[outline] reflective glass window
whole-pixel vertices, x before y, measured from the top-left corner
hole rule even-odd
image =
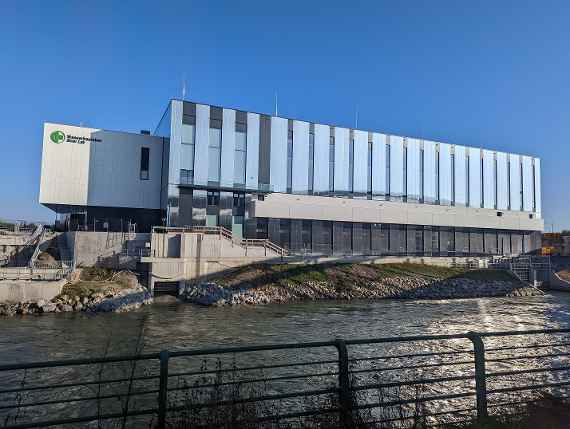
[[[220,178],[220,163],[221,135],[221,129],[214,128],[210,128],[209,138],[208,155],[208,181],[219,182]]]

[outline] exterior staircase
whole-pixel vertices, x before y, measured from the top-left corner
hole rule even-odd
[[[185,227],[181,228],[173,227],[157,227],[153,228],[153,233],[189,233],[210,235],[217,236],[222,240],[226,240],[233,246],[242,247],[246,256],[248,253],[248,249],[263,249],[266,256],[267,255],[274,254],[281,257],[287,256],[289,254],[288,250],[267,239],[250,239],[237,237],[233,235],[231,231],[224,227],[220,226],[197,226],[193,227]]]
[[[530,284],[548,282],[550,278],[551,268],[551,264],[550,257],[546,256],[535,256],[525,255],[527,256],[510,257],[506,257],[494,260],[490,265],[491,268],[500,268],[509,270],[511,272],[522,281]]]

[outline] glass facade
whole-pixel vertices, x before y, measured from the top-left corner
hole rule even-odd
[[[210,128],[209,138],[208,153],[208,182],[220,182],[220,167],[221,145],[221,129],[214,128]]]
[[[240,186],[245,186],[246,180],[246,170],[247,148],[247,136],[245,132],[238,131],[236,134],[235,146],[234,165],[234,184]]]
[[[248,211],[248,202],[265,192],[275,192],[349,198],[359,198],[530,212],[531,220],[540,210],[540,166],[539,159],[411,138],[407,138],[268,116],[205,105],[172,101],[179,104],[161,123],[161,129],[167,130],[166,122],[171,121],[170,141],[163,159],[163,172],[167,171],[163,186],[167,191],[167,225],[222,225],[240,236],[260,238],[267,237],[295,251],[342,255],[347,254],[437,255],[519,253],[537,243],[530,232],[437,227],[420,225],[386,224],[338,222],[320,220],[255,219]],[[148,176],[148,168],[141,157],[141,180]]]

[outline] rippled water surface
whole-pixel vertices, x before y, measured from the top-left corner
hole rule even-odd
[[[487,298],[463,300],[423,301],[388,300],[369,302],[340,302],[324,301],[284,305],[270,305],[250,307],[205,308],[179,302],[158,302],[137,312],[113,314],[93,314],[75,313],[28,316],[0,319],[0,363],[10,363],[104,355],[105,349],[109,355],[133,353],[138,342],[145,352],[227,345],[239,345],[324,340],[340,337],[345,339],[420,334],[458,333],[471,330],[482,331],[516,330],[570,327],[570,294],[553,293],[542,297],[514,298]]]
[[[0,319],[0,364],[72,358],[96,357],[219,346],[260,344],[416,335],[463,333],[471,331],[521,330],[570,327],[570,294],[554,293],[541,297],[427,301],[386,300],[371,302],[342,302],[324,301],[282,305],[206,308],[178,302],[173,298],[161,300],[136,312],[113,314],[74,313],[16,317]],[[0,386],[10,388],[0,395],[0,401],[10,405],[46,401],[43,407],[31,406],[0,409],[0,420],[18,424],[48,419],[94,416],[99,409],[112,414],[127,409],[145,409],[156,407],[158,360],[150,360],[140,364],[119,363],[0,373]],[[408,389],[361,390],[356,399],[360,404],[378,401],[377,396],[415,401],[420,395],[466,394],[457,399],[429,402],[428,411],[442,413],[467,407],[474,410],[472,344],[466,339],[438,342],[371,344],[350,347],[352,382],[359,386],[440,377],[460,376],[450,383],[444,381],[426,385],[419,394],[415,383]],[[203,385],[231,381],[231,372],[223,373],[219,369],[264,366],[259,372],[246,373],[248,378],[262,380],[260,384],[248,384],[253,390],[241,394],[245,397],[332,388],[337,385],[337,352],[332,346],[321,348],[282,350],[252,353],[221,356],[172,358],[169,364],[169,405],[187,404],[188,396],[176,396],[197,381]],[[570,353],[561,354],[557,348],[530,350],[513,349],[524,339],[512,336],[486,339],[488,371],[554,366],[568,368]],[[526,375],[487,380],[490,389],[514,385],[564,381],[570,377],[570,370],[538,373],[532,380]],[[285,399],[277,404],[281,413],[326,407],[312,396],[311,400]],[[153,375],[136,383],[108,384],[99,390],[91,385],[79,387],[77,381],[140,377]],[[38,390],[21,397],[9,389],[43,385],[67,384],[75,387],[59,389],[56,396],[49,390]],[[129,421],[128,428],[152,427],[150,415]],[[373,419],[380,412],[391,418],[402,411],[382,407],[374,410]],[[117,400],[117,393],[127,390],[139,392],[135,398]],[[291,368],[274,364],[309,361],[310,365]],[[511,399],[495,394],[490,400],[497,404]],[[569,338],[542,338],[548,342],[563,341],[570,344]],[[54,398],[72,400],[65,404],[53,404]],[[536,355],[549,353],[557,352],[551,360]],[[508,347],[507,354],[497,351],[492,347]],[[567,382],[559,389],[561,394],[567,394]],[[520,360],[521,354],[532,354],[524,362]],[[270,385],[264,382],[268,376],[275,377]],[[413,358],[399,358],[416,352]],[[264,372],[271,365],[277,369]],[[91,398],[77,402],[78,397]],[[199,398],[202,403],[210,396]]]

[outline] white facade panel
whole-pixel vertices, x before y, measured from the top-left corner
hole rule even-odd
[[[411,138],[407,140],[407,166],[406,170],[407,178],[406,182],[407,188],[407,198],[409,202],[419,201],[421,192],[421,174],[422,174],[420,166],[420,140]]]
[[[172,100],[171,107],[171,118],[170,139],[169,162],[168,181],[172,184],[178,184],[180,180],[181,158],[182,127],[183,105],[181,101],[177,100]]]
[[[439,200],[441,205],[450,205],[452,200],[452,181],[453,179],[452,174],[451,151],[451,145],[440,143],[439,146]]]
[[[232,109],[223,109],[222,118],[222,137],[221,152],[220,185],[229,187],[233,186],[234,180],[234,167],[236,138],[236,111]]]
[[[509,176],[510,184],[510,210],[519,211],[523,208],[521,207],[522,201],[521,195],[522,187],[521,189],[522,177],[521,161],[519,155],[509,154],[509,165],[510,172]]]
[[[271,117],[271,141],[270,164],[270,184],[274,192],[287,192],[287,151],[288,129],[288,119],[276,117]]]
[[[390,175],[389,192],[391,197],[402,197],[404,194],[404,170],[403,147],[403,137],[395,136],[389,136],[390,152]]]
[[[481,161],[481,150],[477,148],[469,148],[469,163],[468,161],[469,169],[469,206],[471,207],[478,208],[482,206],[482,179],[481,170],[482,166]]]
[[[334,192],[347,192],[349,189],[349,152],[350,148],[349,139],[350,136],[349,129],[337,127],[335,129],[335,153],[334,158],[335,162],[334,169]]]
[[[455,146],[454,160],[454,199],[455,205],[462,206],[467,206],[467,200],[467,148],[462,146]]]
[[[307,193],[308,191],[309,150],[309,136],[310,126],[308,122],[298,121],[293,121],[293,146],[292,169],[292,193]]]
[[[387,176],[386,155],[386,135],[377,133],[373,133],[372,138],[372,188],[373,198],[380,196],[382,197],[386,195],[387,191],[386,174]]]
[[[353,162],[354,167],[353,172],[354,172],[353,181],[353,192],[364,194],[367,192],[368,182],[367,166],[368,164],[368,132],[358,130],[354,130],[354,151]]]
[[[534,180],[535,212],[538,218],[542,217],[541,216],[541,178],[540,159],[536,158],[534,160]]]
[[[326,125],[314,124],[314,131],[315,135],[314,140],[314,175],[313,190],[315,194],[329,193],[329,157],[330,135],[330,127]]]
[[[247,133],[246,142],[247,146],[246,153],[246,188],[251,189],[258,189],[259,158],[260,127],[260,119],[259,114],[251,113],[247,113]]]
[[[57,137],[62,135],[65,139],[68,134],[74,135],[79,134],[80,130],[88,137],[100,130],[65,126],[58,124],[45,123],[44,125],[39,203],[44,204],[55,204],[86,205],[88,197],[88,187],[90,163],[90,144],[75,144],[63,142],[56,143],[49,138],[54,132],[54,140],[58,141]]]
[[[40,187],[40,203],[45,204],[160,209],[160,202],[162,154],[162,138],[153,136],[109,131],[58,124],[46,123],[44,129],[42,168]],[[143,147],[149,149],[149,162],[148,179],[141,179],[140,165],[141,159],[141,151]]]
[[[496,187],[495,180],[495,176],[494,153],[489,150],[482,150],[483,162],[483,166],[482,170],[483,180],[483,207],[492,209],[495,208],[495,193]]]
[[[195,164],[194,177],[194,183],[203,185],[208,183],[208,151],[210,128],[210,106],[206,105],[196,104],[196,110],[195,155],[194,159]]]
[[[509,206],[509,182],[508,161],[508,157],[506,153],[498,152],[496,154],[497,175],[496,173],[497,183],[496,187],[497,191],[497,210],[507,210]]]
[[[534,184],[532,162],[532,158],[528,156],[522,156],[522,167],[523,189],[523,210],[529,212],[533,212],[533,194]]]
[[[424,155],[423,165],[424,163],[423,180],[423,190],[424,194],[423,196],[424,202],[429,204],[434,203],[437,199],[437,185],[438,187],[436,169],[437,162],[436,151],[436,143],[429,141],[423,141],[424,149],[423,153]]]

